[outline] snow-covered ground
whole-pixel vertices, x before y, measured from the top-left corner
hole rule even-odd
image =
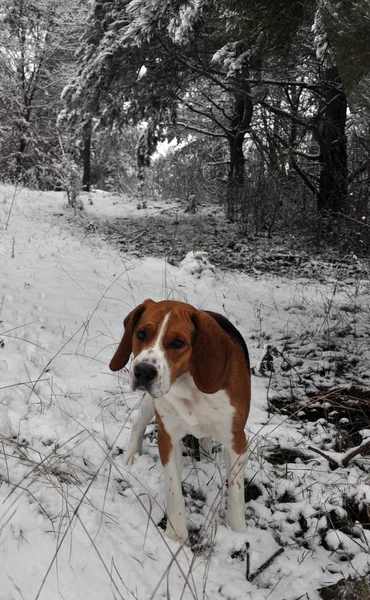
[[[192,256],[176,267],[158,258],[125,255],[107,239],[83,229],[60,193],[43,193],[1,186],[0,195],[0,600],[78,600],[171,598],[254,599],[320,598],[316,590],[351,574],[360,575],[369,572],[369,530],[348,512],[349,500],[367,509],[370,503],[367,469],[370,461],[366,456],[332,472],[326,459],[309,449],[309,445],[338,453],[337,428],[325,419],[292,420],[283,412],[273,412],[267,398],[299,399],[304,409],[307,395],[350,384],[356,369],[356,381],[364,386],[369,375],[368,281],[341,282],[332,277],[325,283],[269,277],[259,278],[212,268],[212,255],[200,263]],[[147,297],[176,299],[225,314],[239,329],[248,343],[252,365],[256,366],[266,343],[277,347],[276,373],[253,377],[253,404],[248,426],[250,450],[246,468],[248,533],[239,535],[226,528],[222,453],[215,444],[215,462],[203,463],[184,456],[183,480],[194,548],[185,548],[163,537],[164,485],[156,444],[154,424],[149,427],[143,453],[129,469],[123,465],[122,454],[128,441],[133,413],[141,398],[128,390],[125,373],[112,374],[107,366],[122,332],[122,321],[130,309]],[[140,219],[158,211],[158,205],[138,210],[134,200],[96,192],[91,206],[85,201],[86,214],[95,222],[125,217],[137,219],[140,236]],[[369,427],[356,432],[360,441],[370,435]],[[335,338],[335,346],[319,344]],[[298,353],[301,347],[308,349],[303,357]],[[250,562],[249,575],[246,579],[246,562]],[[337,369],[340,359],[346,368]],[[145,255],[145,234],[141,252]]]

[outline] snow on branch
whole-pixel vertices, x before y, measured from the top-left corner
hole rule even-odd
[[[242,70],[248,63],[251,58],[256,52],[259,39],[254,46],[241,52],[240,49],[245,45],[239,40],[237,40],[226,44],[215,53],[212,58],[212,62],[220,65],[227,71],[226,78],[229,79],[235,78],[236,75],[242,71]]]
[[[335,64],[335,59],[332,51],[330,46],[326,30],[322,13],[322,8],[319,7],[316,13],[314,23],[312,27],[312,31],[314,34],[314,39],[316,55],[318,60],[322,62],[322,63],[325,68],[329,68]]]
[[[127,14],[131,20],[130,24],[127,28],[125,34],[125,40],[132,43],[133,42],[139,45],[148,40],[161,29],[166,29],[168,34],[174,43],[178,44],[182,44],[189,41],[196,24],[203,14],[204,7],[208,4],[209,0],[195,0],[185,6],[183,5],[176,10],[173,5],[169,0],[131,0],[127,7]]]
[[[179,13],[170,20],[168,27],[168,32],[173,41],[178,44],[182,44],[188,41],[191,36],[196,24],[203,14],[203,9],[208,2],[208,0],[195,0],[186,6],[180,6]]]

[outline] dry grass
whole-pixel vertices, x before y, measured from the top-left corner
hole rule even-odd
[[[370,577],[359,577],[357,578],[350,578],[346,580],[341,580],[334,585],[326,587],[320,591],[321,600],[370,600]]]

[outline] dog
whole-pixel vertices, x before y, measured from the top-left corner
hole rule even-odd
[[[199,310],[189,304],[169,300],[157,302],[148,299],[134,309],[124,320],[124,334],[109,366],[113,372],[124,368],[133,352],[133,359],[129,373],[131,389],[145,391],[137,421],[133,425],[130,442],[125,457],[125,464],[132,465],[135,453],[140,453],[146,427],[155,415],[159,425],[158,438],[159,452],[165,475],[167,520],[166,535],[173,540],[188,543],[185,507],[181,486],[181,439],[188,433],[201,440],[199,445],[210,448],[209,439],[214,438],[222,442],[224,447],[228,480],[228,496],[227,523],[234,531],[242,532],[246,531],[244,493],[244,468],[246,457],[247,442],[244,430],[249,413],[251,390],[248,350],[240,333],[226,318],[217,313]]]

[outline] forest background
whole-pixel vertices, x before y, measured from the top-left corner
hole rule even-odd
[[[54,0],[8,0],[1,3],[0,64],[0,168],[1,180],[44,190],[66,190],[71,204],[75,204],[79,189],[97,188],[148,197],[176,198],[187,203],[189,210],[196,211],[197,202],[210,202],[224,210],[229,221],[238,223],[240,236],[295,232],[314,240],[317,245],[329,243],[346,252],[366,254],[369,248],[370,101],[369,86],[370,3],[366,0],[284,0],[180,1],[170,0],[123,2],[69,0],[62,5]]]

